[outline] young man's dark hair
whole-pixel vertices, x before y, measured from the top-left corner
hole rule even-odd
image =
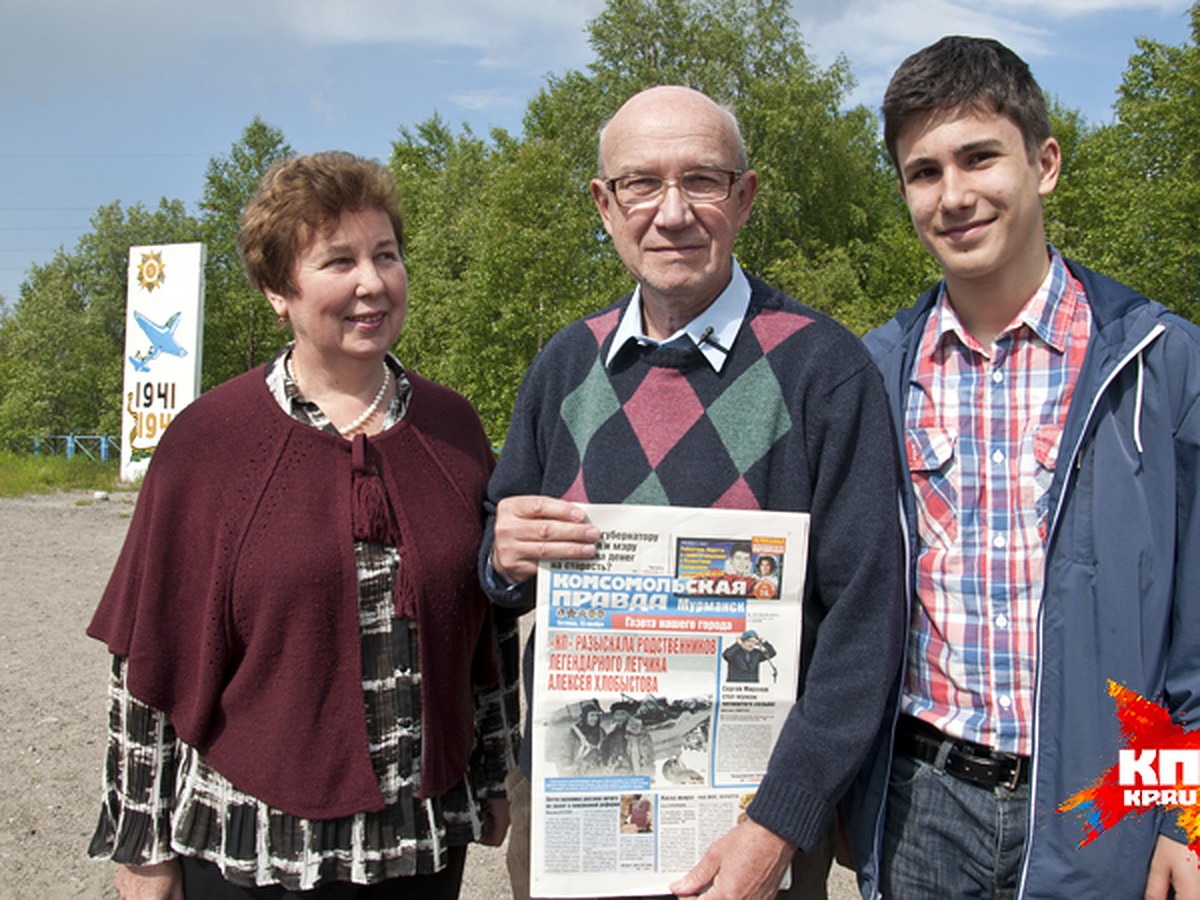
[[[894,166],[899,170],[896,143],[899,135],[912,120],[929,115],[973,110],[998,113],[1011,119],[1020,129],[1031,159],[1051,132],[1044,95],[1025,62],[1001,43],[991,39],[948,36],[906,58],[895,73],[887,89],[882,106],[885,144]]]

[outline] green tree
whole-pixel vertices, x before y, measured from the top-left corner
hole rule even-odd
[[[456,136],[437,116],[412,131],[404,130],[394,148],[391,164],[397,178],[406,215],[406,261],[410,276],[409,312],[400,348],[407,365],[464,393],[475,403],[492,438],[503,437],[516,386],[533,355],[558,328],[596,306],[595,279],[605,279],[604,297],[620,290],[620,264],[600,251],[599,225],[586,192],[587,176],[567,164],[560,137],[519,140],[498,130],[487,143],[467,130]]]
[[[82,350],[90,356],[95,352],[93,332],[80,326],[89,318],[80,294],[75,288],[78,269],[75,260],[60,252],[49,264],[34,267],[29,279],[22,285],[20,303],[0,328],[1,350],[4,360],[4,390],[0,400],[0,431],[9,443],[24,447],[32,437],[71,430],[90,431],[86,424],[95,420],[95,411],[83,409],[90,394],[87,371],[95,368],[91,360],[82,370],[76,353]],[[116,405],[119,394],[108,399]]]
[[[467,133],[456,136],[436,117],[413,133],[403,131],[391,157],[410,224],[409,264],[414,296],[403,345],[405,360],[466,393],[477,404],[493,439],[502,435],[521,375],[546,339],[570,320],[612,302],[633,286],[610,247],[592,204],[588,184],[596,169],[597,135],[601,126],[632,93],[655,84],[683,83],[704,91],[738,113],[761,186],[754,216],[739,240],[738,256],[750,272],[785,274],[797,296],[827,299],[827,307],[848,308],[859,297],[869,257],[862,248],[897,216],[891,186],[882,166],[874,118],[865,108],[842,109],[852,81],[844,59],[824,71],[811,64],[786,0],[612,0],[587,29],[595,57],[586,70],[550,77],[525,112],[523,137],[494,132],[488,142]]]
[[[760,271],[797,248],[814,255],[855,238],[868,239],[889,217],[889,185],[874,117],[865,107],[843,108],[854,83],[847,61],[841,57],[823,71],[808,58],[802,35],[786,0],[613,0],[587,28],[596,58],[589,66],[595,87],[583,96],[603,99],[589,129],[572,128],[591,137],[597,125],[633,92],[656,84],[681,83],[700,89],[737,113],[761,186],[755,212],[739,241],[739,259],[751,270]],[[579,108],[579,85],[568,81],[565,102]]]
[[[207,388],[261,361],[283,341],[282,331],[276,327],[268,304],[245,284],[235,246],[240,213],[269,163],[291,152],[278,132],[255,118],[228,157],[211,160],[204,194],[204,216],[200,222],[187,214],[183,202],[163,199],[152,212],[137,204],[124,210],[118,201],[99,208],[73,251],[60,250],[50,262],[35,267],[21,289],[19,301],[0,318],[0,430],[9,442],[58,433],[116,433],[120,430],[128,256],[130,246],[201,241],[207,242],[205,358],[202,385]]]
[[[470,211],[474,208],[488,169],[491,148],[467,129],[458,136],[436,115],[413,130],[403,128],[393,147],[390,167],[396,179],[405,216],[405,256],[410,282],[408,310],[401,342],[405,363],[428,377],[463,390],[464,383],[457,373],[460,366],[459,328],[466,324],[458,319],[469,314],[466,304],[458,300],[459,289],[474,255],[477,242],[471,231]]]
[[[587,28],[595,58],[585,69],[549,76],[525,112],[522,134],[456,132],[439,117],[401,131],[390,155],[407,220],[406,258],[411,280],[410,312],[400,351],[409,366],[463,391],[478,404],[491,437],[501,439],[520,377],[534,355],[563,324],[613,301],[632,286],[596,216],[587,186],[595,173],[598,129],[629,95],[657,83],[684,83],[705,91],[737,112],[761,184],[755,211],[736,248],[742,265],[861,332],[879,323],[937,279],[937,267],[915,238],[878,139],[878,123],[871,111],[845,103],[854,81],[844,58],[823,69],[811,62],[786,0],[611,0]],[[0,310],[0,432],[8,437],[74,430],[116,431],[119,415],[127,253],[130,245],[202,240],[208,245],[203,386],[207,388],[263,361],[286,339],[266,302],[245,283],[235,246],[240,214],[268,165],[293,153],[278,130],[255,118],[226,155],[209,162],[198,221],[187,216],[180,201],[163,201],[157,210],[103,206],[77,247],[34,269],[16,301]],[[1200,91],[1199,2],[1191,7],[1192,41],[1177,48],[1139,39],[1119,93],[1116,122],[1095,128],[1055,102],[1050,113],[1064,153],[1064,174],[1047,204],[1048,235],[1062,250],[1197,318],[1200,254],[1200,125],[1195,98]]]
[[[517,384],[534,355],[559,328],[614,299],[626,289],[626,276],[615,255],[599,252],[601,231],[596,214],[578,177],[561,164],[562,148],[556,140],[530,140],[501,151],[491,176],[480,193],[474,232],[478,239],[478,254],[464,284],[474,321],[462,330],[462,360],[471,362],[462,385],[475,402],[493,434],[502,434],[510,414]]]
[[[1118,93],[1115,122],[1085,134],[1080,141],[1057,213],[1071,222],[1058,232],[1065,251],[1129,284],[1197,322],[1200,317],[1200,102],[1200,2],[1190,8],[1191,41],[1175,47],[1143,38],[1137,40],[1138,52],[1131,57]]]
[[[242,211],[252,197],[262,176],[272,163],[293,154],[282,133],[255,117],[226,156],[212,158],[208,165],[201,205],[203,239],[207,245],[204,351],[202,389],[208,389],[267,360],[287,340],[286,332],[278,326],[273,310],[263,296],[246,282],[236,244]]]

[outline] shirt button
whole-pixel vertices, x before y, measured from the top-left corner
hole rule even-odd
[[[1009,621],[1005,615],[1001,614],[996,617],[995,621],[995,625],[999,628],[1007,628]]]
[[[1006,695],[1001,695],[998,699],[999,704],[1003,709],[1007,709],[1011,706],[1012,700]]]
[[[994,463],[999,464],[1003,463],[1005,459],[1005,455],[1002,450],[996,449],[992,455],[992,459]]]
[[[993,539],[993,546],[998,549],[1001,549],[1005,547],[1007,543],[1005,536],[1001,534],[997,534]]]

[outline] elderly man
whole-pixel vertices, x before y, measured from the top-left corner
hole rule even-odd
[[[786,864],[795,857],[796,896],[823,896],[830,855],[829,824],[834,807],[867,751],[898,666],[903,610],[896,467],[883,385],[859,341],[834,322],[744,273],[732,256],[735,237],[750,215],[758,185],[733,116],[697,90],[665,85],[639,93],[625,103],[600,134],[600,173],[590,186],[601,220],[638,287],[618,303],[568,326],[548,343],[524,378],[502,456],[489,489],[489,528],[481,556],[482,574],[494,601],[509,608],[532,608],[537,562],[549,558],[585,558],[594,554],[598,533],[573,501],[803,511],[812,514],[799,693],[746,820],[713,844],[694,870],[671,887],[679,897],[773,898]],[[528,896],[527,785],[517,776],[514,788],[516,828],[509,859],[516,897]],[[526,653],[526,688],[532,685],[531,654]],[[529,775],[528,740],[521,765]]]

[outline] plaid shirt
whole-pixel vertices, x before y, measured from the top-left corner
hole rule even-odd
[[[1048,489],[1056,466],[1063,427],[1089,339],[1092,315],[1081,285],[1068,272],[1060,256],[1051,249],[1051,269],[1038,291],[994,342],[990,353],[966,332],[947,299],[944,286],[927,321],[909,383],[905,417],[906,447],[918,517],[917,589],[910,632],[903,711],[927,721],[949,735],[981,743],[1001,751],[1028,755],[1031,751],[1038,618],[1049,513]]]
[[[519,709],[517,686],[518,633],[514,622],[498,638],[498,656],[505,673],[498,688],[476,692],[477,743],[466,777],[445,795],[425,801],[418,797],[421,750],[421,701],[417,622],[394,617],[392,593],[401,559],[395,547],[359,541],[355,547],[358,576],[364,699],[372,764],[385,800],[384,810],[329,820],[308,820],[279,811],[240,791],[176,737],[167,716],[131,697],[125,685],[124,660],[114,657],[110,688],[109,742],[105,770],[105,798],[89,854],[127,864],[148,864],[183,855],[215,862],[229,882],[244,886],[281,885],[291,891],[308,890],[325,881],[371,883],[400,876],[435,872],[445,867],[445,848],[479,839],[484,800],[503,795],[503,777],[515,764]],[[293,417],[317,428],[337,433],[321,409],[301,396],[283,364],[286,350],[268,364],[266,380],[278,402]],[[400,363],[388,358],[398,387],[383,426],[390,427],[404,416],[412,388]]]

